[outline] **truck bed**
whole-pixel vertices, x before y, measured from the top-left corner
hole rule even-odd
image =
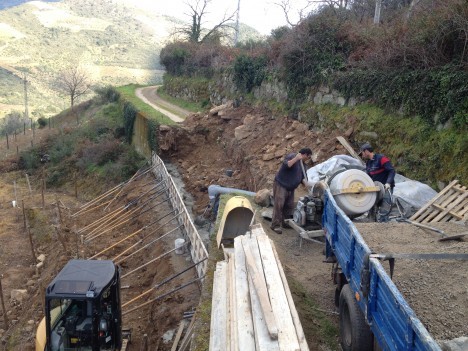
[[[468,274],[468,261],[396,259],[392,280],[431,335],[437,340],[450,340],[468,335]],[[378,253],[450,253],[454,254],[463,253],[468,253],[468,241],[437,241],[442,236],[435,232],[429,232],[407,223],[394,223],[354,223],[359,232],[372,251]],[[430,225],[443,230],[447,233],[460,233],[465,227],[452,223],[436,224]],[[383,266],[389,275],[389,264],[384,261]]]
[[[327,255],[334,253],[351,288],[356,295],[360,309],[364,314],[371,329],[380,346],[385,350],[435,350],[440,351],[441,349],[411,308],[382,265],[379,259],[370,257],[371,251],[356,227],[336,204],[329,190],[325,194],[324,212],[322,220],[327,242]]]

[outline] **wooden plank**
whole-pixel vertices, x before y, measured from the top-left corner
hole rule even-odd
[[[273,311],[279,330],[278,339],[281,350],[288,350],[299,351],[300,349],[299,342],[297,337],[296,330],[292,317],[285,291],[285,288],[283,284],[269,238],[266,235],[257,237],[258,245],[263,265],[264,274],[266,279],[269,294]]]
[[[435,210],[421,222],[424,223],[432,222],[434,218],[440,214],[440,212],[445,210],[447,206],[448,206],[456,199],[460,196],[460,194],[452,188],[451,190],[444,199],[438,202],[433,203],[431,207],[432,207],[438,210]]]
[[[242,243],[245,255],[246,263],[248,274],[251,278],[253,283],[253,286],[259,298],[265,322],[271,338],[275,340],[278,338],[278,330],[269,297],[264,274],[261,266],[261,262],[257,263],[254,255],[258,255],[258,248],[254,239],[248,239],[245,235],[242,239]]]
[[[255,350],[254,327],[252,317],[252,308],[250,302],[249,286],[247,276],[247,269],[245,263],[245,258],[240,235],[234,239],[234,254],[236,297],[237,334],[238,340],[238,346],[240,351],[247,350]]]
[[[227,301],[227,262],[223,261],[217,263],[214,274],[211,318],[210,341],[210,350],[230,350],[227,335],[227,316],[228,312]]]
[[[286,294],[291,313],[292,318],[296,329],[296,333],[299,343],[301,351],[309,351],[309,349],[302,326],[292,296],[286,277],[284,270],[280,261],[279,256],[276,250],[274,243],[270,241],[271,245],[275,258],[277,262],[278,270],[280,274],[281,278]]]
[[[358,160],[361,164],[361,165],[365,165],[364,161],[363,161],[355,151],[352,146],[348,143],[348,141],[341,136],[337,136],[336,139],[342,144],[352,157]]]
[[[178,351],[185,351],[189,345],[190,345],[193,332],[193,328],[195,320],[195,319],[193,316],[192,319],[190,323],[185,335],[181,343]]]
[[[265,320],[261,306],[260,299],[254,286],[250,275],[247,267],[247,275],[249,286],[249,291],[251,300],[252,310],[256,347],[256,351],[263,350],[279,350],[278,340],[273,340],[270,336]],[[254,238],[247,238],[247,236],[243,236],[241,241],[244,247],[244,242],[247,241],[246,245],[252,244],[256,246],[257,244]],[[253,252],[256,264],[261,265],[261,260],[260,255],[258,250],[254,250]],[[245,258],[245,251],[244,256]]]
[[[250,237],[254,237],[260,235],[264,235],[265,233],[261,224],[259,222],[258,224],[252,225],[250,229],[250,234],[248,231],[246,235],[246,236]]]
[[[185,326],[185,319],[183,319],[180,323],[177,333],[172,346],[171,349],[171,351],[176,351],[177,349],[178,344],[182,334],[183,330]]]
[[[464,200],[468,197],[468,192],[466,192],[462,195],[458,195],[460,196],[454,201],[443,211],[430,222],[437,222],[441,220],[448,214],[455,217],[457,216],[456,211],[453,210],[460,204],[463,204]]]
[[[448,185],[439,193],[425,205],[410,218],[410,220],[419,222],[420,220],[419,218],[421,214],[425,212],[433,203],[445,195],[452,187],[458,183],[458,180],[454,180]]]
[[[267,326],[265,322],[259,298],[253,284],[250,274],[247,274],[249,289],[250,300],[252,308],[252,315],[254,328],[255,346],[256,344],[255,351],[280,351],[278,340],[272,340],[268,331]],[[261,264],[260,256],[258,250],[253,252],[256,252],[255,259]],[[254,241],[251,239],[243,239],[247,236],[242,236],[242,242],[245,240]]]
[[[237,322],[237,307],[235,279],[235,275],[234,258],[232,255],[229,255],[228,269],[229,301],[229,317],[228,322],[229,340],[231,345],[230,348],[232,350],[238,350]]]

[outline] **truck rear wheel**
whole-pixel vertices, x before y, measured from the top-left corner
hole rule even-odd
[[[340,327],[340,340],[343,351],[373,351],[373,336],[371,331],[365,320],[364,316],[359,307],[352,291],[347,283],[342,289],[340,294],[339,301]]]

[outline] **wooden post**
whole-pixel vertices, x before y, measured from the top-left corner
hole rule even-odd
[[[24,200],[22,200],[22,205],[23,217],[24,227],[25,231],[27,227],[26,222],[26,216],[25,211]]]
[[[29,190],[30,198],[32,195],[32,191],[30,183],[29,177],[27,173],[25,173],[26,178]]]
[[[7,151],[9,148],[9,144],[8,133],[5,133],[6,137],[7,147]]]
[[[45,182],[43,177],[42,179],[41,193],[42,199],[42,207],[44,210],[45,206],[44,192],[45,190]]]
[[[48,119],[48,125],[49,129],[51,129],[50,116]]]
[[[34,245],[32,235],[30,229],[30,227],[28,227],[28,233],[31,249],[33,260],[33,262],[36,262],[36,257]]]
[[[19,147],[17,144],[16,149],[17,153],[16,151],[17,155],[18,157],[19,155]]]
[[[15,129],[14,134],[14,140],[17,141],[17,137],[16,139],[17,133]]]
[[[74,184],[75,194],[75,198],[78,198],[78,193],[77,178],[77,174],[75,171],[74,176]]]
[[[0,277],[0,295],[2,306],[3,315],[4,317],[5,329],[8,329],[8,319],[5,306],[3,292],[1,280],[1,275]]]
[[[62,217],[61,210],[58,198],[57,196],[55,197],[58,211],[59,219],[59,224],[62,224],[63,220],[62,222]]]
[[[24,122],[24,126],[23,130],[24,136],[26,133],[25,134],[26,127],[26,122]]]
[[[17,192],[16,181],[13,182],[14,188],[14,194],[15,200],[15,204],[17,204]]]

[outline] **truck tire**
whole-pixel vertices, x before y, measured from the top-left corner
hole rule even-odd
[[[373,351],[373,335],[365,320],[364,316],[359,307],[352,291],[348,284],[346,284],[341,291],[339,299],[340,334],[340,340],[343,351]]]

